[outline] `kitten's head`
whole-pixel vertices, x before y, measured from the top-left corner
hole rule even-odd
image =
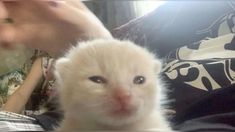
[[[119,126],[131,123],[140,119],[148,115],[155,107],[159,107],[159,100],[160,84],[158,84],[158,79],[157,75],[161,68],[161,64],[159,60],[155,59],[154,55],[149,52],[145,49],[138,46],[128,41],[110,40],[95,40],[88,42],[82,43],[71,49],[65,57],[58,60],[55,67],[56,71],[55,72],[59,86],[61,87],[60,92],[62,106],[66,113],[69,113],[73,116],[84,117],[90,120],[107,125]]]

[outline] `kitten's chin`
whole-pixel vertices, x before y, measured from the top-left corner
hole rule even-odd
[[[112,103],[104,106],[103,109],[102,115],[102,119],[98,120],[97,121],[103,124],[105,124],[109,126],[117,127],[121,127],[132,124],[133,123],[144,118],[144,116],[148,114],[145,107],[144,106],[142,101],[138,101],[140,102],[133,102],[125,104],[120,103],[116,102],[117,103],[113,102]]]
[[[118,108],[110,110],[109,116],[112,118],[119,118],[117,119],[124,118],[128,118],[132,116],[136,115],[138,109],[135,107],[121,107],[119,108]]]
[[[107,112],[105,116],[100,120],[98,122],[102,123],[101,124],[116,128],[117,127],[123,127],[131,124],[138,120],[141,116],[141,112],[136,108],[131,108],[133,109],[128,108],[130,109],[118,109],[114,110],[106,111]]]

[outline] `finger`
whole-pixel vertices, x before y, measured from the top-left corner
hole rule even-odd
[[[88,8],[83,4],[84,3],[79,0],[67,0],[65,1],[71,5],[74,5],[76,8],[84,10],[88,10]]]
[[[79,0],[42,0],[44,1],[33,0],[39,3],[46,3],[50,6],[55,7],[60,7],[61,4],[66,3],[70,5],[70,7],[76,7],[78,9],[84,10],[88,10],[88,8]]]
[[[75,23],[79,25],[83,23],[83,21],[87,19],[86,17],[90,14],[86,14],[89,12],[76,8],[76,7],[71,5],[71,3],[64,2],[66,3],[61,3],[57,6],[59,7],[50,7],[49,9],[59,18],[63,20],[67,20],[66,21],[71,23]]]

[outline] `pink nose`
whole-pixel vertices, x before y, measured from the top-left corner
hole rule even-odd
[[[131,96],[132,97],[130,92],[126,90],[118,89],[114,92],[114,98],[121,106],[121,107],[125,109],[125,108],[129,106],[131,100]]]

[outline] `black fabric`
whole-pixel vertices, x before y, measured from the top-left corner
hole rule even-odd
[[[173,122],[177,123],[175,124],[180,124],[185,121],[195,119],[193,118],[197,118],[210,115],[210,117],[210,118],[214,116],[211,116],[212,115],[217,114],[231,113],[235,112],[235,85],[232,85],[226,88],[216,90],[211,93],[200,100],[199,100],[193,104],[192,104],[186,109],[180,113],[179,113],[174,117]],[[232,126],[235,126],[235,118],[230,122],[228,117],[228,120],[223,120],[219,121],[221,122],[229,124],[231,123]],[[223,121],[227,121],[228,122],[223,122]],[[217,121],[216,119],[215,124]],[[227,118],[227,115],[225,114],[226,116]],[[221,116],[220,116],[221,118],[223,117]]]
[[[188,120],[181,124],[174,127],[174,129],[183,132],[234,132],[235,130],[235,112],[233,112],[229,113],[217,114],[209,115],[205,116]]]
[[[58,127],[63,118],[63,112],[57,111],[50,111],[46,112],[40,115],[35,116],[31,116],[34,117],[43,128],[43,129],[47,131],[51,131]]]
[[[30,115],[35,118],[40,125],[47,131],[51,131],[57,128],[63,119],[64,117],[64,113],[61,109],[61,107],[59,101],[59,95],[55,94],[57,95],[51,97],[45,105],[44,107],[48,110],[44,113],[39,115]]]

